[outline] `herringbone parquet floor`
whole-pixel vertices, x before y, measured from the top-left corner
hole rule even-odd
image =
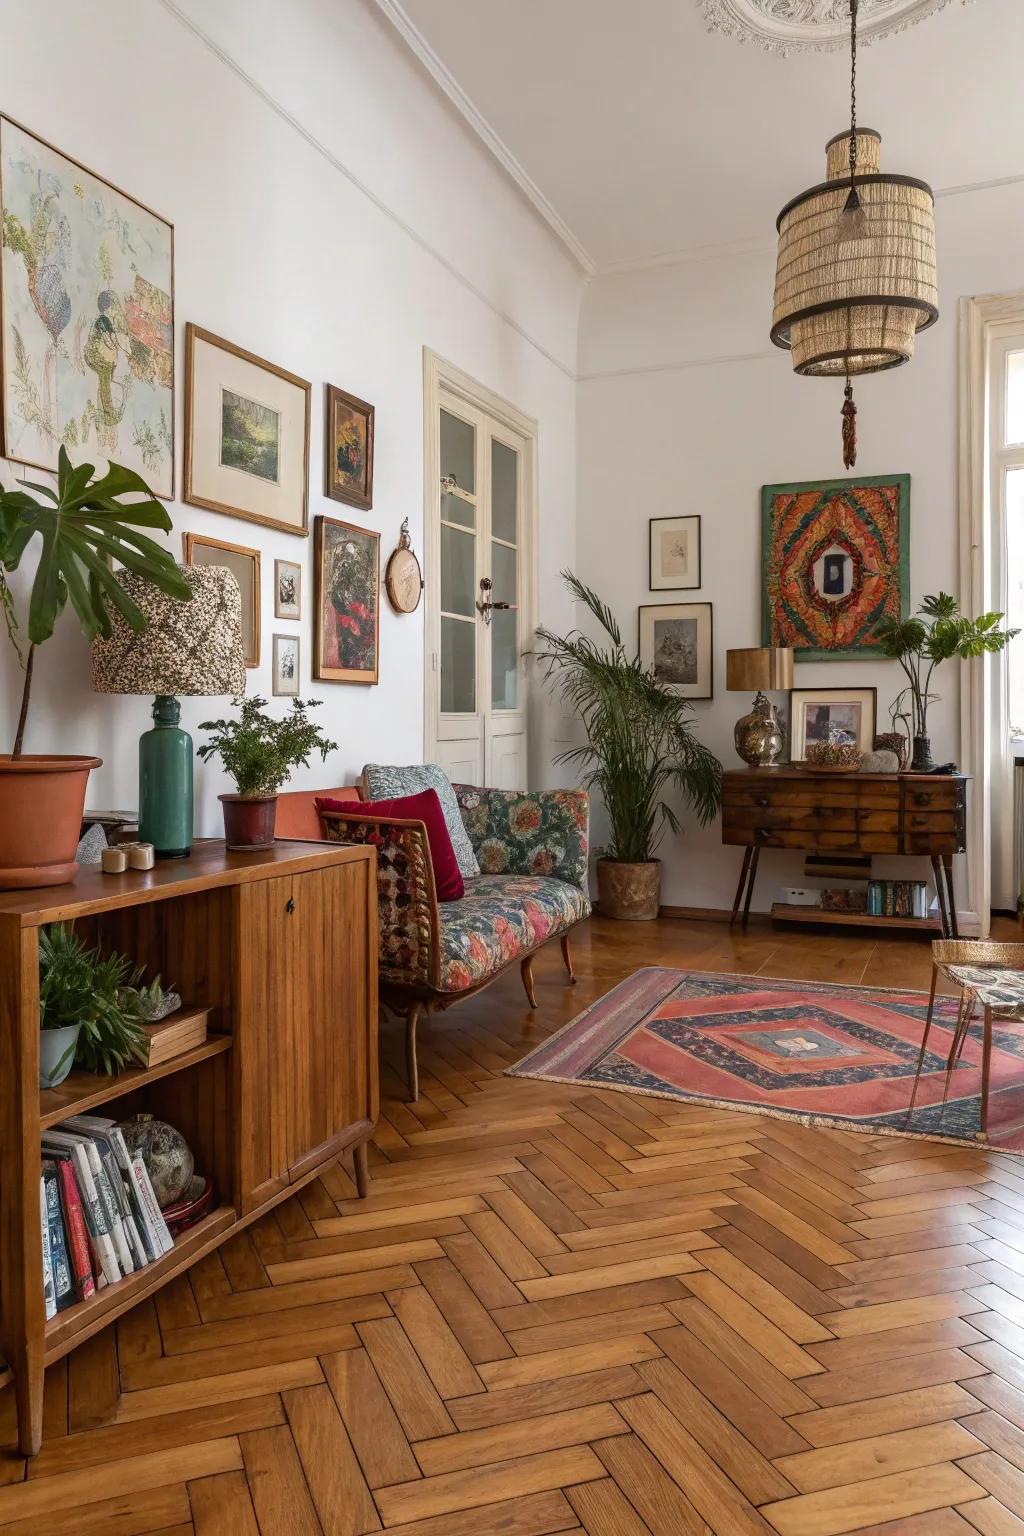
[[[384,1096],[369,1199],[361,1203],[340,1166],[50,1371],[44,1451],[28,1466],[13,1453],[13,1403],[0,1397],[0,1528],[43,1536],[160,1532],[167,1536],[352,1536],[384,1529],[408,1536],[533,1536],[572,1531],[598,1536],[831,1536],[1001,1536],[1024,1531],[1024,1165],[988,1152],[796,1126],[765,1118],[504,1078],[501,1069],[638,964],[654,962],[846,981],[927,983],[928,946],[858,937],[804,939],[754,927],[746,938],[707,923],[590,924],[576,945],[580,986],[567,988],[556,948],[537,960],[539,1011],[531,1018],[514,975],[424,1032],[421,1102],[402,1103],[397,1031],[386,1029]]]

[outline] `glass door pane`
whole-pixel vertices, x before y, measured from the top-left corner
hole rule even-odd
[[[476,706],[476,622],[442,615],[441,622],[441,710],[445,713],[474,713]]]
[[[491,635],[491,704],[495,710],[514,710],[518,703],[519,647],[518,598],[518,477],[519,457],[516,451],[496,438],[491,439],[491,571],[493,601],[511,604],[509,609],[495,609],[492,616]]]
[[[1007,354],[1005,428],[1005,444],[1012,445],[1024,443],[1024,351],[1014,351]]]
[[[471,714],[476,711],[477,593],[477,517],[476,472],[477,436],[475,425],[442,408],[440,413],[441,513],[440,542],[441,675],[440,686],[441,712]]]

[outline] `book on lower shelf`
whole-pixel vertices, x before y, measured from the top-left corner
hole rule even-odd
[[[898,919],[926,919],[929,914],[928,889],[926,882],[919,880],[873,880],[868,883],[866,911],[868,915]]]

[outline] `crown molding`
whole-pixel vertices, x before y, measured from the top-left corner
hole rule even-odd
[[[563,244],[586,275],[593,276],[597,269],[592,257],[477,107],[396,0],[374,0],[378,7],[457,110]]]
[[[742,42],[752,41],[767,51],[786,56],[794,53],[838,51],[849,47],[849,6],[845,0],[697,0],[709,31],[719,31]],[[955,0],[863,0],[858,39],[863,44],[909,29],[952,4]],[[973,0],[959,0],[964,6]]]

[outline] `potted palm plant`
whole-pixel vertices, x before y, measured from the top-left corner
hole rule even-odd
[[[15,490],[0,489],[0,608],[24,674],[18,721],[11,754],[0,755],[0,890],[64,883],[72,879],[88,775],[102,760],[92,756],[27,754],[23,751],[37,648],[51,637],[58,617],[69,602],[88,640],[110,633],[109,607],[117,608],[134,630],[144,629],[146,619],[116,580],[113,562],[139,574],[175,598],[189,600],[192,596],[171,554],[140,530],[151,528],[170,531],[171,520],[144,480],[132,470],[113,464],[98,478],[91,463],[73,467],[63,445],[60,450],[56,489],[39,483]],[[24,644],[7,575],[17,570],[34,539],[39,539],[39,562],[29,587]],[[124,496],[142,497],[126,503]]]
[[[594,641],[577,629],[562,637],[543,627],[536,631],[543,648],[536,655],[563,704],[582,719],[587,733],[587,744],[562,752],[557,760],[582,769],[582,782],[602,799],[610,824],[610,844],[597,862],[598,896],[602,913],[617,919],[651,920],[659,914],[661,864],[655,853],[666,830],[680,831],[679,815],[665,797],[672,788],[682,792],[704,825],[715,817],[721,801],[721,763],[693,734],[692,706],[625,649],[617,622],[607,605],[574,574],[562,572],[571,596],[595,617],[609,641]]]
[[[275,833],[277,794],[295,766],[307,766],[311,753],[318,751],[323,761],[338,744],[325,738],[319,726],[309,719],[306,712],[322,701],[293,699],[291,710],[279,720],[265,713],[267,699],[255,697],[232,700],[240,715],[235,719],[221,719],[202,722],[200,728],[215,733],[196,752],[203,761],[219,755],[229,776],[234,780],[237,792],[221,794],[227,847],[237,851],[254,851],[272,846]]]

